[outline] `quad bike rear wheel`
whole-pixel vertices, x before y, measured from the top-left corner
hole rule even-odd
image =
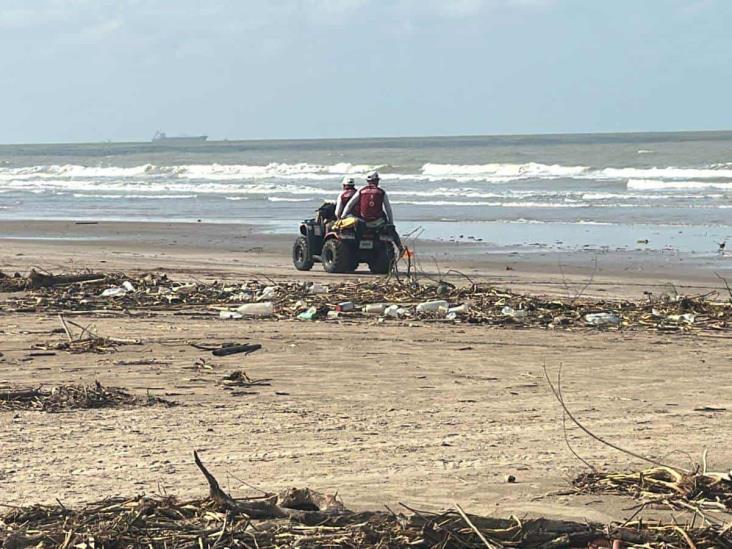
[[[387,274],[390,272],[395,261],[395,257],[394,245],[390,242],[387,243],[379,242],[374,250],[372,258],[368,261],[370,272],[374,274]]]
[[[293,246],[292,253],[293,264],[298,271],[307,271],[311,270],[314,264],[314,261],[310,252],[308,242],[305,237],[302,236],[297,238]]]
[[[331,238],[324,243],[321,258],[325,271],[332,274],[339,273],[345,273],[350,271],[353,263],[349,247],[346,242],[335,238]]]

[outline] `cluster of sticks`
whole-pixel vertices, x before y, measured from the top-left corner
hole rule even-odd
[[[77,276],[85,278],[74,282],[72,275],[60,277],[64,282],[48,286],[34,287],[21,296],[14,296],[7,300],[5,309],[23,312],[52,311],[174,311],[196,307],[225,308],[255,301],[263,296],[274,304],[274,317],[286,320],[313,306],[320,311],[334,310],[338,302],[349,301],[361,306],[376,303],[396,304],[406,310],[405,318],[440,319],[439,315],[417,314],[413,307],[422,302],[438,299],[448,301],[451,306],[466,305],[468,310],[458,318],[466,322],[499,326],[561,328],[583,327],[587,325],[586,314],[609,313],[619,320],[609,325],[610,329],[628,328],[641,330],[686,331],[694,329],[727,330],[732,326],[732,291],[730,301],[714,301],[716,292],[695,296],[663,295],[655,299],[632,301],[614,301],[579,299],[550,299],[513,293],[493,286],[471,283],[459,287],[447,282],[423,284],[390,282],[382,280],[342,282],[328,285],[325,292],[312,292],[308,283],[263,281],[255,280],[243,283],[221,282],[176,282],[164,275],[150,274],[138,277],[129,277],[119,273],[104,275],[85,273]],[[129,281],[135,289],[115,297],[102,297],[103,289],[118,285]],[[349,314],[352,319],[363,315],[357,312]],[[269,294],[262,293],[269,287]]]
[[[714,510],[724,512],[732,512],[732,474],[696,470],[692,471],[683,471],[667,466],[658,466],[636,472],[625,473],[611,472],[590,472],[577,477],[572,484],[582,493],[606,493],[627,494],[647,502],[667,505],[673,509],[698,512],[700,510]]]
[[[98,381],[93,385],[84,386],[76,385],[62,385],[48,389],[39,388],[27,389],[0,389],[0,410],[30,410],[54,413],[70,410],[129,406],[148,406],[160,404],[171,406],[173,402],[152,395],[140,396],[132,395],[124,389],[117,387],[103,387]]]
[[[209,548],[222,547],[261,548],[284,547],[313,548],[317,547],[430,548],[451,549],[485,547],[492,548],[511,547],[522,548],[605,547],[619,541],[625,546],[641,546],[647,548],[667,548],[696,547],[700,549],[732,546],[730,532],[716,527],[692,528],[677,524],[633,523],[610,525],[542,519],[503,519],[470,515],[461,508],[436,514],[406,508],[405,514],[386,511],[356,513],[346,509],[339,499],[308,490],[289,489],[278,495],[267,495],[254,499],[234,499],[221,490],[217,481],[194,452],[194,459],[208,481],[210,494],[207,499],[179,502],[173,497],[159,498],[109,499],[76,511],[60,506],[36,506],[14,509],[0,518],[0,546],[5,547],[101,547],[112,546]]]

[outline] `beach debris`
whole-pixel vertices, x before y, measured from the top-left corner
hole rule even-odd
[[[505,317],[507,317],[513,320],[525,320],[528,316],[528,311],[521,309],[517,310],[510,306],[504,306],[501,310],[501,314]]]
[[[314,282],[308,289],[308,293],[312,295],[321,295],[328,294],[329,290],[328,286],[319,284]]]
[[[318,315],[318,307],[312,306],[305,311],[298,314],[297,317],[300,320],[305,320],[307,321],[316,320]]]
[[[228,387],[244,387],[267,386],[271,385],[270,380],[269,379],[253,380],[242,370],[237,370],[223,377],[222,384]]]
[[[247,318],[293,319],[313,306],[319,310],[318,318],[326,318],[328,311],[348,312],[353,321],[373,315],[382,316],[391,304],[413,313],[418,306],[423,321],[461,322],[501,327],[535,327],[556,329],[651,330],[666,332],[727,331],[732,327],[732,298],[714,302],[716,292],[684,297],[676,293],[655,295],[649,294],[636,301],[595,300],[576,297],[561,299],[520,294],[487,284],[473,284],[462,286],[389,282],[379,280],[359,281],[351,280],[324,286],[328,293],[311,293],[311,283],[262,281],[234,282],[174,281],[164,274],[153,273],[137,276],[111,272],[100,279],[27,290],[0,298],[0,307],[9,312],[63,312],[67,314],[131,314],[160,311],[217,315],[221,318],[236,319],[235,313]],[[122,287],[127,280],[136,290],[111,299],[99,296],[105,288]],[[0,278],[0,286],[6,287],[15,277]],[[256,301],[261,295],[273,296],[266,301]]]
[[[732,511],[732,473],[704,472],[702,470],[684,471],[669,467],[661,466],[633,472],[589,472],[581,475],[574,479],[573,484],[579,493],[606,494],[626,494],[647,502],[665,505],[675,510],[687,511],[694,508],[729,512]]]
[[[212,355],[219,357],[230,356],[228,355],[243,353],[249,354],[262,348],[262,344],[227,344],[215,349],[211,350]]]
[[[508,474],[507,476],[506,474],[505,481],[508,483],[516,483],[516,478],[514,475],[510,474]]]
[[[257,297],[256,300],[261,302],[262,301],[270,301],[275,298],[277,288],[274,286],[268,286],[263,288],[261,292]]]
[[[335,310],[338,312],[350,312],[354,311],[355,307],[353,302],[349,301],[345,301],[338,304],[336,306]]]
[[[219,316],[219,318],[224,319],[232,319],[236,320],[244,318],[244,316],[238,312],[234,311],[230,311],[224,310],[225,311],[220,311]]]
[[[101,297],[116,297],[123,296],[130,292],[134,292],[136,290],[130,281],[124,281],[121,286],[117,286],[108,288],[101,293]]]
[[[677,518],[664,522],[641,519],[612,524],[539,518],[499,518],[469,514],[458,504],[455,509],[437,513],[413,510],[405,505],[399,515],[391,510],[354,512],[348,509],[339,497],[304,488],[290,488],[277,494],[266,492],[254,498],[234,498],[223,490],[215,477],[203,464],[195,451],[194,459],[209,485],[209,497],[182,502],[173,496],[110,498],[75,509],[59,504],[9,508],[0,518],[0,546],[5,547],[106,547],[110,546],[159,547],[271,547],[294,548],[335,547],[385,548],[410,547],[456,549],[471,547],[640,547],[656,549],[729,547],[732,541],[730,528],[714,523],[685,525]]]
[[[616,314],[603,312],[601,313],[596,313],[586,314],[584,317],[585,322],[590,325],[597,326],[606,326],[611,325],[616,326],[621,324],[622,318]]]
[[[130,394],[126,389],[118,387],[105,387],[97,381],[92,385],[60,385],[49,389],[39,388],[0,388],[0,411],[33,410],[53,413],[71,410],[127,406],[175,405],[175,403],[152,395],[138,396]]]
[[[362,311],[366,314],[372,314],[383,315],[388,305],[384,303],[372,303],[364,306]]]
[[[417,305],[416,310],[417,313],[436,313],[444,315],[448,313],[449,307],[448,301],[443,300],[433,300],[420,303]]]
[[[60,286],[93,281],[103,281],[107,275],[89,272],[61,275],[54,275],[50,273],[43,273],[32,268],[28,275],[24,277],[19,273],[15,273],[12,277],[4,273],[0,273],[0,291],[16,291],[49,288]]]
[[[243,316],[268,317],[273,315],[274,311],[272,302],[269,302],[244,304],[235,309],[237,313]]]

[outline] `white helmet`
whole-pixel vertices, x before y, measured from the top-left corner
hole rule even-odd
[[[355,181],[353,177],[344,177],[342,181],[342,185],[344,188],[349,187],[355,187]]]
[[[369,173],[368,172],[366,179],[367,183],[371,183],[373,182],[377,184],[379,183],[380,177],[378,171],[373,171]]]

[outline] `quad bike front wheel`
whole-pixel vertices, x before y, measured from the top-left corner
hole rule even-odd
[[[296,269],[300,271],[308,271],[314,266],[314,261],[310,252],[308,242],[305,237],[302,236],[297,238],[293,245],[292,254],[293,263]]]
[[[334,238],[326,241],[323,247],[321,258],[325,271],[332,274],[339,273],[345,273],[350,271],[353,263],[349,247],[344,241]]]

